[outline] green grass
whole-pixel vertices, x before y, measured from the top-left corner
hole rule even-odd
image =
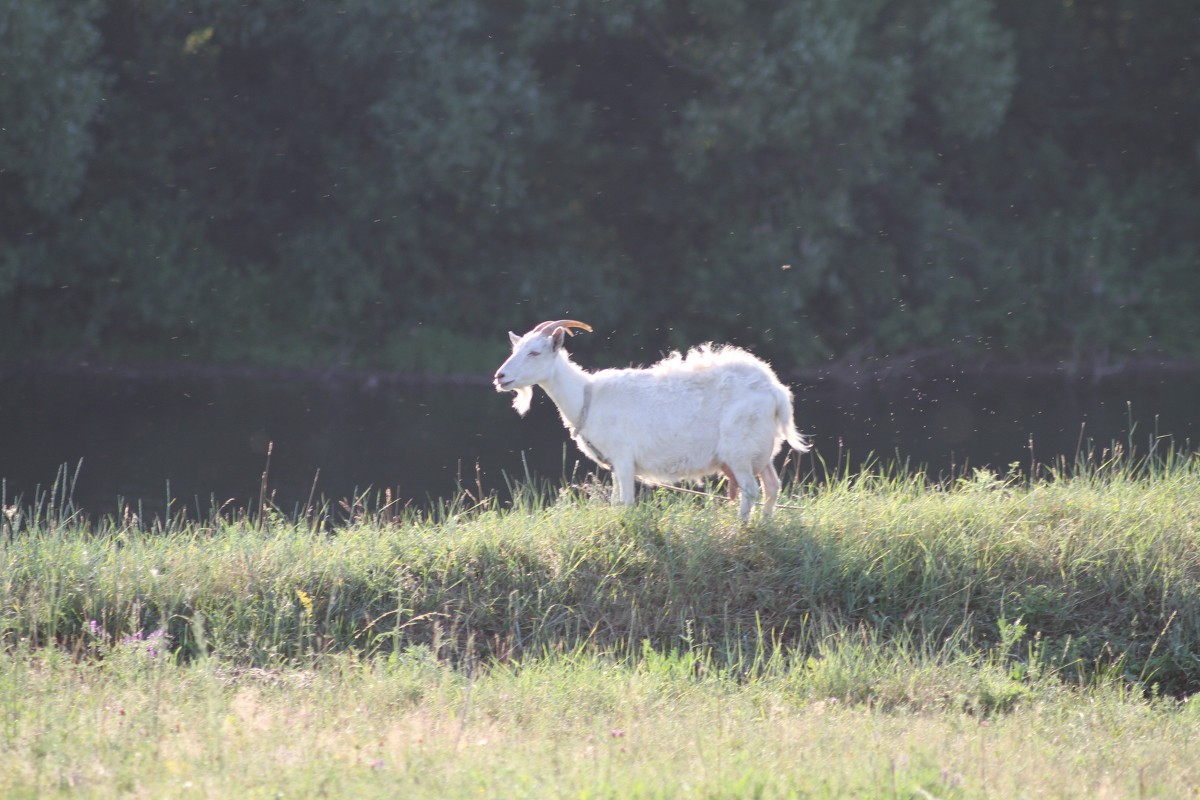
[[[0,795],[7,797],[87,796],[200,797],[352,796],[637,797],[1189,797],[1200,778],[1193,750],[1200,731],[1200,703],[1142,699],[1112,681],[1072,690],[1047,677],[1021,679],[1023,698],[1003,713],[980,714],[952,701],[938,710],[897,707],[887,710],[830,696],[832,670],[925,686],[917,691],[976,693],[979,683],[1015,680],[1001,662],[955,658],[936,664],[913,664],[870,647],[863,654],[845,642],[821,657],[839,667],[780,662],[755,676],[738,675],[684,653],[625,660],[579,651],[489,667],[453,668],[425,647],[371,660],[340,653],[308,668],[248,669],[210,658],[181,667],[132,643],[105,650],[102,659],[74,661],[60,651],[16,649],[0,662]],[[884,676],[914,666],[920,674]]]
[[[1179,796],[1200,780],[1192,754],[1200,726],[1200,620],[1200,461],[1173,452],[1157,460],[1114,459],[1030,477],[980,472],[940,485],[899,469],[828,475],[790,498],[772,523],[739,526],[731,506],[659,490],[629,510],[607,508],[591,485],[554,494],[522,485],[513,504],[462,499],[422,514],[359,502],[299,515],[217,513],[205,521],[85,520],[71,508],[67,473],[43,496],[5,516],[0,558],[0,795],[229,795],[396,794],[519,796]]]

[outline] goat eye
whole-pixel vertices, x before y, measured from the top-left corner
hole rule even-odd
[[[536,357],[541,355],[541,351],[539,350],[533,350],[528,354],[532,357]]]

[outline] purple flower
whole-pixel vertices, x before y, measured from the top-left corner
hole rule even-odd
[[[165,628],[161,627],[147,635],[148,646],[147,651],[147,655],[152,658],[157,658],[160,654],[160,647],[165,642],[166,636]]]
[[[159,656],[167,636],[165,628],[161,627],[151,632],[139,631],[136,633],[122,637],[120,641],[121,645],[135,644],[139,642],[146,642],[146,653],[149,657],[154,658]]]
[[[87,623],[88,632],[94,637],[99,637],[102,629],[99,623],[94,618]]]

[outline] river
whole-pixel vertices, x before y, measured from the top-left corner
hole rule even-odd
[[[215,507],[246,507],[256,504],[266,472],[267,494],[283,512],[292,513],[313,499],[332,503],[364,494],[374,498],[387,489],[398,501],[422,507],[455,494],[459,485],[508,497],[507,484],[528,474],[555,481],[593,469],[569,440],[552,405],[539,390],[530,415],[520,419],[511,408],[511,395],[498,395],[482,380],[445,383],[395,380],[351,373],[315,376],[202,371],[198,374],[113,372],[94,370],[9,370],[0,377],[0,475],[4,503],[27,505],[52,485],[64,464],[73,481],[72,500],[90,516],[122,514],[126,506],[148,517],[183,510],[204,517]],[[1199,436],[1200,373],[1164,370],[1121,374],[1102,379],[1006,370],[990,374],[945,372],[937,376],[794,383],[797,427],[814,437],[819,457],[828,465],[904,460],[936,477],[958,474],[965,468],[989,466],[1003,472],[1009,464],[1049,463],[1092,446],[1098,453],[1113,442],[1130,443],[1143,453],[1169,435],[1177,447],[1189,449]],[[805,455],[801,472],[814,465]]]

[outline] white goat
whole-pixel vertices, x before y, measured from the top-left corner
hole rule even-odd
[[[763,519],[772,515],[782,485],[772,462],[784,441],[802,453],[810,447],[793,425],[792,392],[778,381],[770,366],[739,347],[702,345],[682,356],[677,352],[647,369],[608,369],[591,374],[572,362],[563,346],[564,334],[574,335],[573,328],[591,331],[591,326],[572,320],[545,321],[521,337],[509,331],[513,352],[494,375],[496,391],[515,391],[514,407],[522,416],[530,409],[533,385],[540,385],[556,405],[571,436],[586,455],[614,473],[613,503],[633,504],[635,476],[646,482],[669,483],[723,473],[728,477],[731,500],[742,490],[739,517],[746,522],[758,493],[756,476],[764,492]]]

